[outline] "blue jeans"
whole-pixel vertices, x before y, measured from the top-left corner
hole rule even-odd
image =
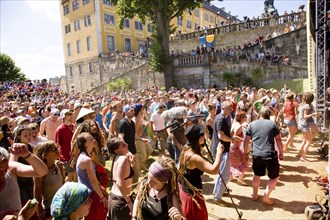
[[[222,196],[226,189],[221,179],[221,175],[226,185],[229,181],[230,177],[230,165],[229,152],[226,152],[222,153],[222,160],[220,166],[220,174],[218,177],[216,183],[215,181],[214,191],[213,189],[214,199],[217,200],[221,200]]]

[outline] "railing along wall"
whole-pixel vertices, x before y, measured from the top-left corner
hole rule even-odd
[[[299,12],[297,13],[293,13],[286,15],[278,16],[255,20],[252,20],[248,22],[244,22],[228,25],[213,28],[209,29],[201,30],[189,33],[183,34],[178,34],[175,36],[171,37],[170,42],[175,42],[197,38],[201,36],[214,34],[215,35],[232,32],[237,31],[262,27],[279,25],[294,22],[294,23],[301,22],[305,22],[306,13],[304,12]]]

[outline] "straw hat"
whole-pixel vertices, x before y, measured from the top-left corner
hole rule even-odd
[[[84,108],[85,107],[81,108],[81,109],[76,119],[76,121],[77,121],[87,115],[93,113],[94,113],[96,112],[90,109]]]

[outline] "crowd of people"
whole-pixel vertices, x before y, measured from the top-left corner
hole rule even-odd
[[[202,174],[218,174],[213,191],[215,205],[227,205],[222,199],[228,181],[234,181],[243,186],[248,185],[244,180],[244,173],[248,171],[251,158],[254,175],[252,184],[253,192],[252,200],[256,202],[259,198],[260,179],[267,174],[269,179],[261,201],[267,205],[274,205],[270,196],[276,185],[280,167],[278,162],[283,159],[286,152],[298,147],[300,160],[309,163],[309,148],[318,132],[314,119],[319,115],[312,104],[314,98],[313,93],[295,94],[285,84],[281,91],[245,86],[238,88],[228,87],[224,89],[170,89],[167,93],[154,86],[136,91],[120,92],[107,92],[97,95],[69,95],[44,81],[19,83],[4,83],[1,87],[1,97],[0,122],[1,126],[0,155],[0,198],[13,198],[9,200],[0,200],[0,218],[9,219],[14,216],[24,219],[101,219],[208,219],[208,213],[202,191],[203,187]],[[299,146],[293,144],[294,137],[298,129],[303,132],[303,140]],[[281,139],[281,131],[285,126],[290,134],[283,145]],[[147,162],[152,154],[159,156],[148,168]],[[110,169],[105,163],[110,160]],[[106,189],[111,185],[111,193]]]

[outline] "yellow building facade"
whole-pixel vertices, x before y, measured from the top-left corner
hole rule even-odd
[[[125,19],[123,29],[119,29],[119,16],[115,13],[116,7],[107,0],[61,0],[61,19],[66,75],[68,88],[83,92],[88,90],[104,82],[100,81],[100,77],[96,67],[98,58],[102,55],[111,53],[117,50],[121,52],[125,51],[130,52],[142,50],[145,46],[147,39],[152,33],[152,26],[149,22],[142,24],[138,18],[129,19]],[[203,7],[190,11],[186,11],[183,15],[172,20],[170,23],[177,27],[177,33],[187,33],[204,28],[215,27],[222,21],[228,20],[219,13],[219,9],[207,3],[203,3]]]

